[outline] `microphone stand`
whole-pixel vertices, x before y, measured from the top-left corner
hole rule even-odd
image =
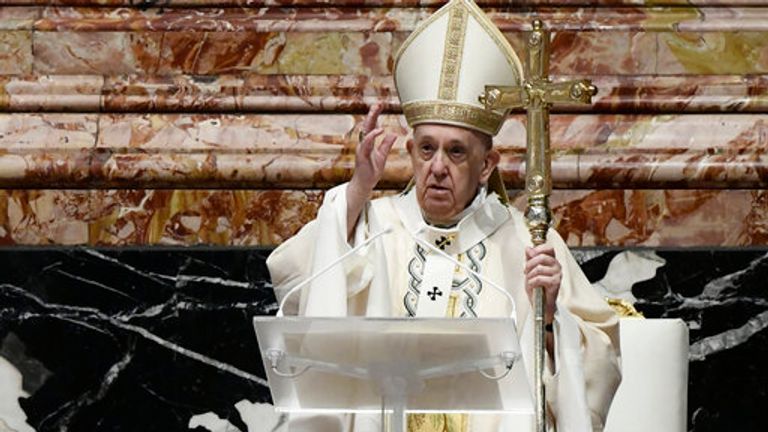
[[[346,259],[351,255],[371,243],[378,238],[386,234],[392,233],[392,226],[388,226],[370,237],[342,255],[335,260],[300,283],[289,290],[285,295],[280,303],[276,316],[279,317],[285,316],[283,310],[289,297],[300,290],[319,277]]]

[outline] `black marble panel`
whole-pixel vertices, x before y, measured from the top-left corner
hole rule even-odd
[[[186,430],[191,416],[212,410],[242,430],[246,429],[233,405],[239,400],[264,401],[270,400],[250,322],[251,316],[273,313],[275,300],[266,278],[264,250],[97,250],[79,249],[7,249],[0,252],[0,353],[24,375],[24,391],[31,396],[20,400],[29,425],[39,431],[65,430],[80,431],[165,431]]]
[[[631,284],[631,295],[636,298],[635,306],[648,318],[679,318],[685,320],[689,328],[690,341],[688,405],[689,413],[688,430],[692,432],[739,431],[765,431],[768,420],[768,324],[768,249],[737,250],[662,250],[592,252],[584,255],[575,252],[591,282],[601,281],[619,254],[640,255],[641,260],[660,259],[660,265],[652,278]],[[643,264],[637,259],[631,261],[633,268],[614,268],[618,275],[632,282],[635,278],[634,271]]]
[[[276,311],[265,263],[269,250],[237,248],[216,249],[196,248],[98,249],[84,248],[0,248],[0,426],[22,431],[162,431],[207,430],[215,423],[245,432],[272,430],[272,426],[254,420],[253,410],[270,399],[249,318]],[[691,339],[689,402],[689,431],[762,431],[768,423],[768,375],[763,366],[768,363],[768,249],[734,250],[587,250],[574,251],[584,270],[595,286],[632,301],[649,317],[680,317],[689,324]],[[16,370],[23,378],[22,389],[13,388]]]

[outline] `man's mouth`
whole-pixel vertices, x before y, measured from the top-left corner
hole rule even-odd
[[[448,188],[446,187],[441,186],[437,185],[431,185],[427,187],[429,188],[427,189],[442,190],[448,190]]]
[[[434,194],[442,195],[450,192],[450,188],[438,185],[431,185],[427,187],[427,191],[431,193],[436,193]]]

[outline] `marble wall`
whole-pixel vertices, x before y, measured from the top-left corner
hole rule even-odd
[[[93,430],[271,430],[281,425],[261,404],[268,399],[247,317],[275,310],[263,261],[269,251],[313,218],[327,188],[350,178],[360,119],[372,102],[384,103],[383,127],[403,137],[393,148],[379,194],[395,193],[410,179],[410,169],[403,145],[407,131],[391,76],[395,53],[414,26],[444,1],[440,0],[8,0],[0,2],[0,372],[0,431]],[[762,371],[768,323],[764,281],[768,243],[768,4],[761,0],[479,0],[520,53],[532,17],[541,18],[552,31],[552,80],[588,77],[600,88],[593,106],[556,106],[552,118],[555,227],[575,250],[593,283],[605,278],[610,262],[629,256],[664,263],[652,279],[614,288],[650,316],[681,317],[691,327],[690,431],[763,430],[768,374]],[[523,208],[524,114],[514,112],[495,142],[502,154],[502,172],[515,207]]]

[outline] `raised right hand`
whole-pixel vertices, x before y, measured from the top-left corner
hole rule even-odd
[[[374,104],[370,109],[363,123],[360,135],[363,139],[359,142],[356,150],[355,167],[350,185],[355,191],[363,194],[368,198],[382,176],[388,155],[396,140],[396,136],[391,134],[386,135],[378,146],[375,146],[375,140],[384,133],[384,129],[377,126],[378,118],[384,108],[379,104]]]
[[[363,123],[360,135],[363,139],[357,144],[354,173],[348,185],[346,194],[347,202],[347,234],[350,239],[355,226],[361,212],[383,174],[387,157],[397,137],[391,134],[386,134],[379,145],[375,147],[375,140],[385,131],[376,125],[383,108],[380,104],[375,104],[370,109]]]

